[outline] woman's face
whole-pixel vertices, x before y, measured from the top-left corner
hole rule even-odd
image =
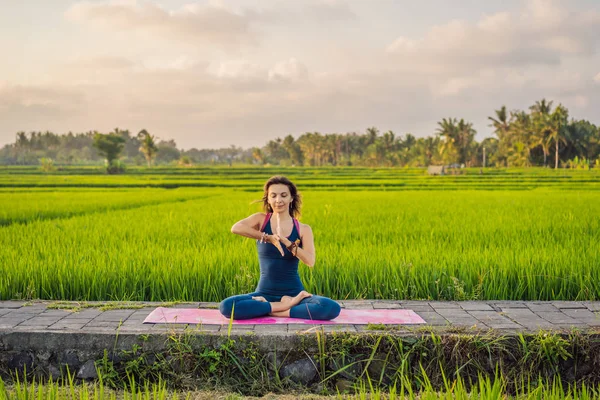
[[[268,193],[268,202],[274,212],[282,212],[289,209],[290,203],[293,199],[290,193],[288,186],[284,184],[274,184],[269,186]]]

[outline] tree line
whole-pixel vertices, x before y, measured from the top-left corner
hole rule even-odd
[[[93,131],[83,133],[59,135],[51,132],[17,132],[15,142],[0,148],[0,163],[7,165],[39,165],[42,159],[58,164],[96,165],[104,162],[109,170],[116,173],[126,164],[142,165],[167,164],[191,165],[196,164],[230,164],[234,163],[311,166],[396,166],[425,167],[431,165],[463,165],[468,167],[499,166],[515,167],[542,166],[587,168],[600,165],[600,128],[588,121],[569,119],[569,110],[561,104],[553,108],[553,102],[542,98],[526,110],[508,110],[504,105],[488,118],[495,135],[479,142],[475,141],[476,131],[471,123],[463,119],[445,118],[440,121],[433,135],[418,138],[410,133],[398,135],[392,131],[381,132],[374,126],[364,132],[332,133],[307,132],[295,138],[291,135],[269,141],[265,146],[248,149],[234,146],[218,149],[178,149],[174,140],[159,140],[144,128],[134,136],[129,130],[116,129],[106,134]]]

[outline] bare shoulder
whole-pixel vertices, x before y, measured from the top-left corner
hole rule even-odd
[[[300,223],[300,229],[302,237],[305,233],[309,233],[311,235],[313,234],[312,229],[308,224]]]
[[[241,221],[240,222],[245,225],[248,225],[254,227],[260,227],[262,224],[266,216],[266,214],[261,212],[257,212],[245,218]]]
[[[258,223],[262,223],[264,219],[265,219],[267,214],[263,212],[257,212],[248,217],[250,220],[251,218],[253,222],[254,221]]]

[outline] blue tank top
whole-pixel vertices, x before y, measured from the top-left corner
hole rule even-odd
[[[277,248],[272,243],[261,243],[257,239],[257,246],[260,268],[260,278],[255,292],[257,292],[269,295],[281,296],[285,295],[294,296],[304,289],[298,273],[298,269],[299,259],[295,257],[282,245],[284,252],[284,256],[282,256]],[[292,232],[288,239],[292,242],[300,238],[299,233],[294,222]],[[264,227],[264,231],[268,234],[272,234],[270,223],[270,215],[267,215],[268,220]]]

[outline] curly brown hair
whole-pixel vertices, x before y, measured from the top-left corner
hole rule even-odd
[[[290,215],[294,218],[298,218],[301,214],[302,198],[296,187],[289,179],[284,176],[273,176],[265,183],[264,187],[264,191],[262,199],[263,205],[263,210],[267,213],[272,213],[273,211],[271,207],[268,202],[268,191],[270,186],[276,184],[282,184],[286,185],[289,189],[291,196],[293,200],[290,206]]]

